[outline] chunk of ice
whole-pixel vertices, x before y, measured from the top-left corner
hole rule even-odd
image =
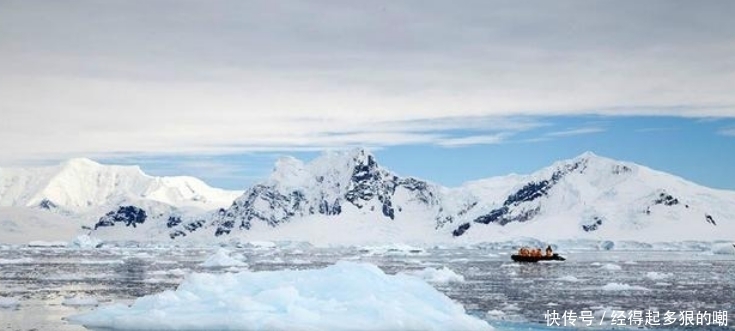
[[[11,297],[0,297],[0,309],[14,309],[18,307],[20,303],[18,299]]]
[[[658,280],[662,280],[670,277],[674,275],[670,273],[662,273],[653,271],[647,273],[646,276],[648,278],[655,281]]]
[[[628,284],[622,283],[616,283],[612,282],[614,283],[609,283],[603,286],[601,290],[608,291],[648,291],[648,289],[643,287],[637,286],[633,286]]]
[[[229,256],[229,252],[225,249],[219,249],[216,253],[207,258],[201,265],[202,267],[213,268],[236,267],[243,267],[247,266],[247,264],[239,260],[233,258]]]
[[[441,269],[437,269],[432,267],[429,267],[424,269],[408,272],[406,274],[418,277],[428,282],[433,283],[445,284],[450,283],[457,283],[464,282],[465,280],[464,276],[461,275],[452,270],[447,267],[442,267]]]
[[[608,264],[603,265],[600,269],[611,271],[618,271],[622,270],[622,267],[618,265],[610,263],[606,263]]]
[[[559,278],[558,279],[558,280],[568,282],[579,282],[579,279],[574,276],[568,275],[567,276],[563,276]]]
[[[92,312],[70,317],[69,321],[89,327],[134,330],[338,330],[342,331],[361,330],[493,330],[486,322],[467,314],[463,307],[418,278],[400,274],[388,275],[374,265],[349,262],[339,262],[323,269],[252,272],[248,271],[232,274],[192,274],[175,290],[139,298],[130,306],[120,304],[99,308]]]

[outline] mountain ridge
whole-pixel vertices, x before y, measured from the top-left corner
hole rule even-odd
[[[410,176],[401,176],[380,165],[374,155],[365,149],[326,152],[308,163],[291,157],[280,157],[269,177],[253,185],[239,195],[212,212],[190,213],[183,209],[159,203],[162,199],[127,199],[125,203],[111,204],[107,210],[98,209],[95,218],[86,227],[91,234],[108,239],[123,239],[137,240],[141,238],[208,240],[284,240],[332,242],[471,242],[500,240],[518,237],[649,240],[735,239],[735,192],[704,187],[673,175],[630,162],[614,160],[588,152],[567,160],[561,160],[530,174],[499,176],[467,182],[458,187],[451,188]],[[70,162],[77,169],[94,165],[83,159]],[[149,192],[155,198],[156,189]]]
[[[212,209],[228,204],[230,199],[238,195],[239,191],[229,191],[211,187],[195,177],[184,176],[166,177],[156,177],[145,174],[139,166],[104,165],[85,158],[74,158],[52,166],[25,168],[0,168],[0,206],[57,208],[76,213],[83,213],[96,207],[123,202],[132,199],[136,200],[147,199],[174,206]]]

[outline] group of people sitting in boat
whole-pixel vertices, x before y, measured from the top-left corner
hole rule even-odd
[[[543,257],[542,252],[543,251],[539,248],[520,247],[518,254],[525,257]],[[550,257],[553,255],[553,251],[550,245],[548,245],[545,251],[546,257]]]

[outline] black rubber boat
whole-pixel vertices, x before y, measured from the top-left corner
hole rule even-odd
[[[555,253],[551,256],[528,256],[516,255],[518,254],[511,255],[511,259],[516,262],[528,262],[551,261],[564,261],[567,259]]]

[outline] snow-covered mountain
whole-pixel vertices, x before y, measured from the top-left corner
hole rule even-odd
[[[250,188],[227,209],[222,211],[214,221],[216,228],[215,235],[228,234],[232,231],[249,230],[256,221],[273,227],[307,216],[318,215],[330,217],[369,215],[377,220],[401,222],[406,218],[414,218],[425,213],[436,214],[441,209],[440,200],[441,188],[421,180],[409,177],[400,177],[378,165],[374,156],[362,149],[344,153],[328,153],[312,162],[307,164],[293,158],[283,158],[278,161],[270,178],[265,181]]]
[[[613,160],[587,152],[573,159],[558,162],[535,173],[525,176],[512,176],[468,183],[462,187],[470,192],[479,200],[477,206],[468,211],[465,217],[452,223],[454,236],[468,236],[475,239],[490,236],[516,236],[521,235],[539,238],[589,238],[652,241],[735,239],[735,192],[707,188],[672,175],[632,163]]]
[[[162,217],[176,213],[199,214],[231,204],[242,191],[229,191],[210,187],[200,180],[192,177],[156,177],[147,175],[136,166],[103,165],[87,159],[80,158],[70,160],[54,166],[27,168],[0,168],[0,233],[0,241],[17,241],[26,236],[32,239],[53,237],[53,233],[44,232],[52,227],[57,235],[78,233],[81,225],[93,226],[105,219],[106,214],[116,212],[120,209],[140,208],[153,215]],[[37,228],[33,224],[46,224]]]
[[[380,165],[374,155],[363,149],[339,152],[328,152],[308,163],[287,156],[278,160],[270,177],[245,190],[241,195],[208,187],[193,178],[164,179],[146,176],[136,167],[101,166],[86,160],[76,160],[32,174],[26,170],[0,171],[0,200],[4,205],[79,211],[96,204],[107,209],[91,209],[95,217],[84,224],[94,235],[105,239],[146,240],[292,240],[342,244],[403,242],[408,243],[446,242],[462,243],[520,238],[661,241],[701,240],[735,240],[735,192],[707,188],[674,176],[632,163],[612,160],[588,152],[569,160],[561,161],[529,175],[512,175],[469,182],[459,187],[449,188],[411,177],[398,175]],[[222,207],[209,213],[183,213],[182,206]]]
[[[88,159],[79,158],[70,160],[56,166],[29,168],[0,168],[0,207],[39,207],[47,209],[59,208],[72,213],[82,213],[100,206],[115,204],[131,200],[149,200],[179,207],[195,207],[205,209],[215,209],[229,204],[242,192],[228,191],[210,187],[195,177],[155,177],[147,175],[137,166],[103,165]]]
[[[208,219],[199,219],[193,224],[182,221],[169,228],[170,237],[184,236],[284,240],[304,240],[330,243],[371,242],[474,242],[529,237],[549,239],[620,239],[655,241],[735,239],[735,192],[709,189],[675,176],[634,164],[601,157],[589,152],[572,159],[558,162],[531,175],[512,175],[469,182],[457,188],[448,188],[415,178],[400,176],[381,166],[373,155],[362,149],[345,152],[329,152],[307,164],[292,158],[279,159],[270,178],[251,187],[228,208],[222,209]]]

